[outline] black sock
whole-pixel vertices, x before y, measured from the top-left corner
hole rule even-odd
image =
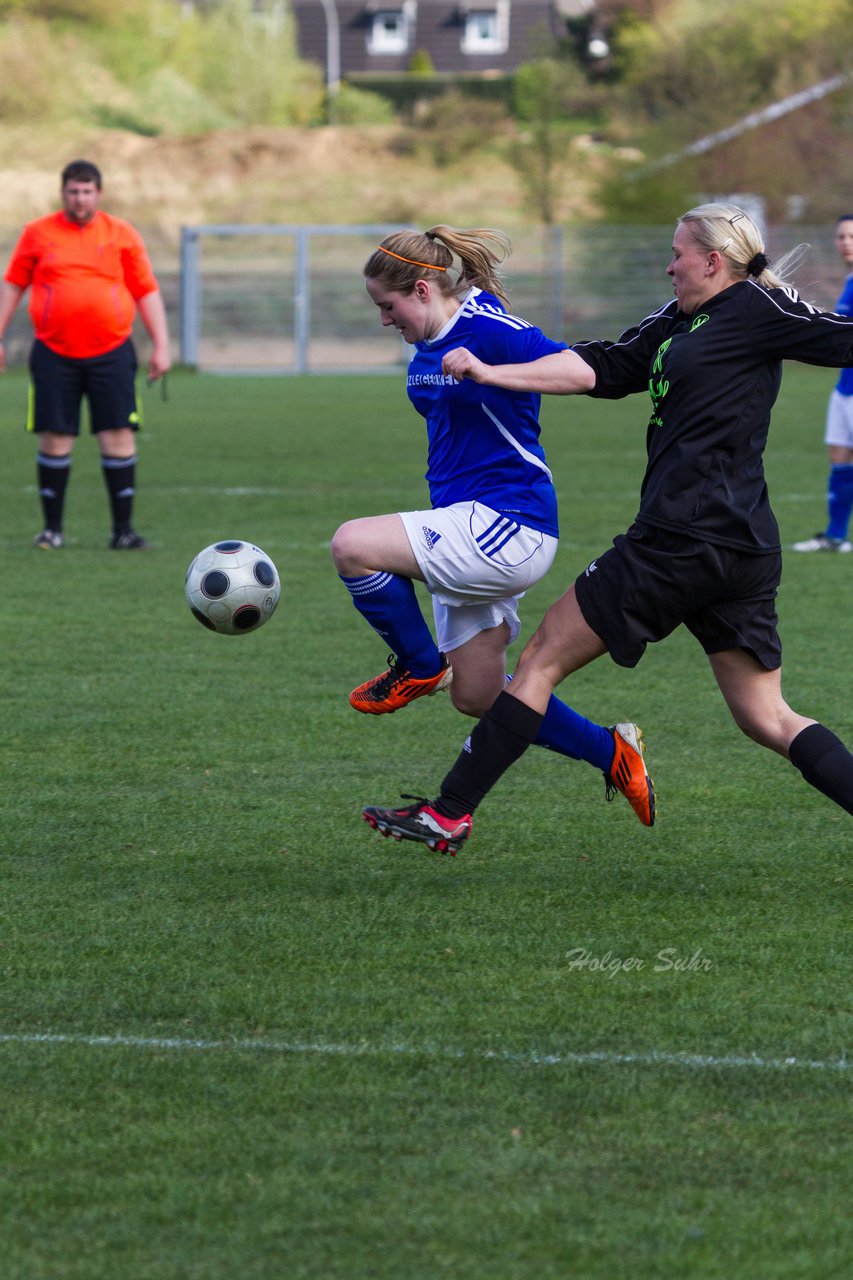
[[[57,532],[62,532],[65,495],[70,474],[71,456],[55,457],[38,452],[37,457],[37,477],[45,528]]]
[[[126,532],[130,529],[133,503],[135,492],[135,474],[136,456],[121,458],[103,455],[101,459],[104,477],[108,492],[114,533],[119,534]]]
[[[500,693],[490,709],[475,727],[462,752],[442,783],[441,794],[434,807],[438,813],[450,818],[458,818],[471,813],[508,768],[518,759],[533,741],[543,716],[505,691]]]
[[[789,760],[801,773],[807,782],[848,812],[853,814],[853,756],[835,734],[823,725],[816,723],[801,731],[792,741],[789,748]]]

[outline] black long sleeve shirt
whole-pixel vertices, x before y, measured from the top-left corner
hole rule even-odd
[[[682,313],[674,299],[616,340],[574,343],[573,349],[597,372],[593,397],[618,398],[648,389],[653,407],[647,431],[647,463],[637,521],[687,533],[694,537],[760,554],[780,549],[779,530],[769,500],[762,462],[773,408],[780,388],[783,358],[834,368],[853,365],[853,317],[821,311],[802,301],[791,287],[768,289],[751,280],[738,282],[706,301],[691,317]]]

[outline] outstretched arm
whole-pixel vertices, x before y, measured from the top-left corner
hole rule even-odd
[[[595,388],[596,375],[593,369],[571,349],[546,355],[528,363],[499,365],[488,365],[478,359],[467,348],[461,347],[452,350],[445,355],[442,362],[442,371],[459,381],[466,377],[478,383],[497,386],[511,390],[562,395],[587,393]]]
[[[5,354],[3,343],[6,330],[17,308],[24,291],[21,287],[4,280],[0,285],[0,372],[5,368]]]
[[[162,296],[158,290],[139,298],[138,305],[140,316],[152,342],[153,349],[148,365],[148,376],[151,381],[155,380],[167,372],[171,366],[167,321]]]

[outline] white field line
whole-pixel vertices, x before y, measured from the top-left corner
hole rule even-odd
[[[406,1057],[424,1057],[438,1060],[487,1061],[533,1067],[588,1066],[630,1066],[738,1070],[743,1069],[833,1071],[847,1071],[849,1064],[846,1058],[820,1060],[792,1057],[770,1058],[758,1055],[722,1055],[653,1051],[622,1052],[600,1051],[545,1053],[490,1049],[479,1050],[425,1045],[314,1042],[261,1039],[207,1039],[52,1033],[0,1033],[0,1044],[63,1045],[98,1048],[127,1048],[143,1050],[182,1052],[236,1052],[347,1058]]]
[[[268,486],[192,486],[188,485],[174,486],[160,486],[152,484],[146,486],[146,493],[162,496],[179,497],[200,495],[223,497],[287,497],[303,492],[296,487]],[[825,491],[815,491],[783,493],[777,488],[772,494],[775,507],[785,502],[810,504],[825,498]],[[631,500],[636,498],[636,488],[629,488],[621,491],[585,491],[584,496],[590,503],[601,502],[619,497]],[[13,491],[33,495],[39,493],[36,484],[27,484]],[[564,502],[570,499],[569,491],[562,492],[558,487],[558,495]]]
[[[190,496],[197,495],[243,497],[282,497],[302,493],[301,489],[293,486],[289,488],[278,486],[236,486],[196,485],[166,486],[150,485],[145,488],[151,494],[174,496]],[[38,494],[38,487],[34,484],[27,484],[19,491],[28,494]]]

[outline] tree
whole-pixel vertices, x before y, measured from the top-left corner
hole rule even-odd
[[[519,124],[519,136],[510,149],[510,159],[520,178],[528,205],[545,226],[555,222],[564,173],[566,156],[571,129],[569,124],[572,106],[584,87],[583,76],[573,63],[545,56],[525,64],[515,72],[513,84],[513,109]]]

